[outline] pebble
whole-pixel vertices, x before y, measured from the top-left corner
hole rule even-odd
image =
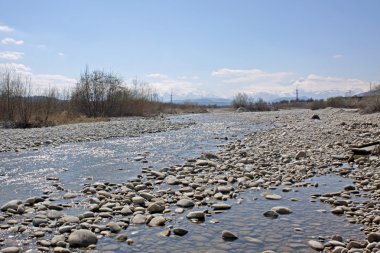
[[[222,232],[222,239],[225,240],[232,240],[230,241],[238,239],[238,236],[231,232],[232,231],[225,230],[223,231]]]

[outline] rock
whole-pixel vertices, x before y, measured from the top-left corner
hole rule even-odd
[[[61,247],[55,247],[53,250],[54,253],[70,253],[71,251],[69,249]]]
[[[98,239],[97,238],[95,234],[89,230],[81,229],[79,230],[77,230],[71,233],[68,239],[68,243],[70,244],[70,247],[86,247],[93,244],[96,244]]]
[[[310,240],[307,242],[309,246],[313,249],[318,251],[322,251],[324,248],[323,244],[321,242],[313,240]]]
[[[118,224],[114,222],[111,222],[107,224],[107,226],[112,233],[119,233],[122,229]]]
[[[178,236],[183,236],[187,234],[188,232],[189,231],[183,228],[179,227],[178,228],[174,228],[173,231],[174,234]]]
[[[44,218],[34,218],[32,222],[33,226],[38,227],[43,226],[41,225],[45,225],[49,223],[48,219]]]
[[[359,249],[364,248],[366,247],[368,243],[365,241],[351,241],[347,244],[346,248],[350,250],[350,249],[354,248]]]
[[[374,232],[372,233],[370,233],[367,238],[370,243],[375,242],[380,242],[380,233]]]
[[[225,240],[231,241],[234,240],[238,239],[237,235],[236,235],[233,233],[227,230],[224,230],[222,233],[222,239]]]
[[[120,212],[121,214],[127,216],[125,215],[129,215],[133,213],[131,209],[129,208],[131,207],[126,206],[124,207],[120,210]]]
[[[320,119],[319,115],[315,114],[310,118],[316,120],[320,120]]]
[[[233,192],[233,188],[230,186],[218,186],[217,189],[218,191],[224,194],[227,194],[231,192],[232,190]]]
[[[146,220],[146,216],[141,214],[137,214],[132,218],[131,222],[135,224],[145,224]]]
[[[152,227],[160,226],[164,226],[166,221],[166,219],[162,216],[157,216],[155,217],[150,220],[148,225]]]
[[[273,211],[281,215],[288,214],[292,213],[292,210],[290,208],[282,206],[278,206],[274,207],[270,210]]]
[[[79,217],[68,215],[66,216],[64,216],[59,219],[61,221],[65,223],[78,223],[80,222]]]
[[[344,190],[347,191],[351,191],[356,189],[356,187],[352,185],[348,185],[344,187]]]
[[[278,218],[279,214],[277,212],[270,210],[265,212],[264,211],[263,215],[268,218],[272,218],[273,219]]]
[[[195,211],[193,212],[189,212],[186,217],[189,219],[195,219],[204,220],[205,218],[205,213],[202,211]]]
[[[1,249],[1,253],[19,253],[21,249],[17,247],[8,247]]]
[[[78,194],[74,193],[68,193],[64,194],[63,198],[66,199],[70,199],[78,197]]]
[[[302,158],[306,158],[306,152],[304,151],[300,151],[296,154],[295,159],[298,160]]]
[[[151,175],[158,179],[162,179],[161,180],[165,178],[166,176],[165,174],[157,171],[152,170],[150,173],[151,173]]]
[[[154,213],[161,213],[165,210],[165,206],[164,203],[160,202],[157,202],[149,204],[147,210],[149,211],[147,212]]]
[[[212,206],[214,210],[226,210],[231,208],[231,205],[224,203],[216,203],[212,205]]]
[[[176,185],[180,184],[180,182],[175,176],[169,175],[171,176],[167,176],[166,179],[166,183],[169,185]]]
[[[54,236],[51,240],[51,242],[50,242],[52,246],[56,246],[58,242],[64,242],[65,240],[65,236],[63,235],[56,235],[58,236]]]
[[[342,208],[339,206],[331,210],[331,213],[338,215],[344,214],[344,212],[343,208]]]
[[[176,203],[177,205],[178,206],[186,208],[189,208],[194,206],[194,202],[190,199],[184,198],[185,199],[181,199]]]
[[[128,235],[126,234],[120,234],[118,235],[117,235],[115,239],[118,241],[123,242],[124,242],[128,239]]]
[[[283,198],[279,195],[275,194],[265,194],[264,197],[269,200],[279,200]]]
[[[184,211],[184,209],[182,208],[176,208],[174,212],[177,213],[183,213]]]
[[[374,220],[373,218],[373,223],[380,224],[380,216],[375,216]]]
[[[48,210],[46,215],[48,216],[46,217],[52,220],[61,218],[63,216],[59,211],[53,210]]]
[[[171,231],[167,229],[168,230],[165,230],[159,233],[159,236],[169,237],[171,233]]]
[[[143,205],[145,204],[145,200],[144,198],[140,196],[137,196],[132,198],[132,202],[137,205]]]
[[[18,206],[22,204],[22,201],[20,200],[12,200],[8,202],[2,206],[1,206],[0,210],[4,212],[8,210],[8,209],[12,209],[16,211],[18,207]]]

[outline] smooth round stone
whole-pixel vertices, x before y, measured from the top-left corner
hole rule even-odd
[[[165,210],[165,206],[164,203],[158,202],[153,203],[149,204],[148,209],[147,207],[148,212],[153,213],[161,213]]]
[[[311,248],[315,250],[322,251],[324,248],[323,244],[317,241],[313,240],[309,240],[308,243],[308,244]]]
[[[337,207],[333,209],[332,208],[331,213],[338,215],[344,214],[344,212],[343,208],[339,207]]]
[[[107,224],[107,226],[112,233],[117,233],[121,231],[122,229],[118,224],[114,222],[111,222]]]
[[[217,204],[213,204],[212,206],[214,210],[226,210],[231,208],[231,205],[224,203],[215,203]]]
[[[75,216],[70,216],[71,215],[67,216],[64,216],[60,218],[60,221],[67,223],[78,223],[80,222],[79,218]]]
[[[54,253],[70,253],[71,251],[69,249],[61,247],[55,247],[53,250]]]
[[[265,198],[269,200],[279,200],[283,198],[279,195],[275,194],[267,194],[263,196],[265,197]]]
[[[176,213],[183,213],[184,211],[184,209],[182,208],[177,208],[173,211]]]
[[[290,208],[282,206],[278,206],[274,207],[270,210],[273,211],[281,215],[285,214],[289,214],[293,212],[292,211]]]
[[[190,199],[184,198],[185,199],[181,199],[175,204],[178,206],[186,208],[189,208],[194,206],[194,202]]]
[[[22,201],[20,200],[12,200],[8,202],[2,206],[1,206],[0,210],[4,212],[8,210],[9,209],[17,210],[18,206],[22,204]]]
[[[189,231],[183,228],[179,227],[178,228],[174,228],[173,231],[174,234],[178,236],[183,236],[187,234],[188,232]]]
[[[69,243],[71,247],[86,247],[93,244],[96,244],[98,239],[97,240],[97,236],[94,233],[89,230],[79,229],[81,230],[77,230],[71,233],[68,239],[68,243]]]
[[[142,214],[137,214],[132,218],[131,222],[135,224],[145,224],[146,220],[146,216]]]
[[[5,253],[19,253],[21,249],[17,247],[7,247],[0,250],[2,251],[0,252]]]
[[[236,235],[230,231],[226,230],[222,231],[222,239],[225,240],[234,240],[238,239],[237,235]]]
[[[118,241],[123,242],[124,242],[128,239],[128,235],[126,234],[120,234],[118,235],[117,235],[115,239]]]
[[[63,198],[66,199],[72,199],[78,197],[78,194],[76,193],[68,193],[64,194]]]
[[[162,216],[156,216],[158,217],[153,217],[155,218],[151,219],[148,225],[152,227],[160,226],[164,226],[166,221],[166,219]]]
[[[189,219],[197,219],[204,220],[205,218],[205,213],[202,211],[195,211],[193,212],[189,212],[186,217]]]
[[[268,218],[272,218],[273,219],[278,218],[279,214],[277,212],[270,210],[265,212],[264,211],[263,215]]]
[[[145,199],[143,197],[137,196],[135,197],[133,197],[132,200],[133,203],[139,205],[143,205],[145,203]]]
[[[370,243],[375,242],[380,242],[380,233],[372,232],[374,233],[370,233],[367,238]]]

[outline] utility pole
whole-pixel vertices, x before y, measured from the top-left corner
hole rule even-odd
[[[171,89],[170,98],[170,103],[171,113],[173,113],[173,92]]]
[[[300,101],[299,100],[299,95],[298,86],[296,89],[296,102]]]

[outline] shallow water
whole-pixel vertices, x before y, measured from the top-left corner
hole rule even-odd
[[[52,181],[45,180],[46,177],[57,177],[64,188],[70,191],[80,190],[85,182],[89,179],[96,181],[124,182],[140,173],[142,168],[149,167],[157,169],[175,164],[182,164],[186,159],[196,157],[205,151],[216,151],[218,147],[228,140],[232,140],[262,128],[269,127],[265,124],[253,124],[250,119],[242,114],[237,116],[230,114],[196,114],[192,115],[170,117],[175,121],[190,121],[198,123],[189,127],[175,131],[147,134],[139,137],[127,138],[118,138],[96,141],[64,144],[57,147],[45,147],[35,151],[31,150],[18,153],[0,153],[0,204],[12,199],[24,199],[31,196],[40,195],[43,190],[55,191],[55,187],[51,187]],[[135,161],[141,158],[147,162]]]
[[[111,246],[115,252],[209,252],[225,251],[230,252],[259,252],[265,250],[273,250],[277,252],[314,252],[307,244],[308,240],[315,239],[319,236],[341,235],[345,239],[364,239],[364,235],[360,231],[361,225],[348,223],[343,216],[334,215],[330,213],[331,207],[318,201],[310,203],[309,198],[312,194],[334,192],[342,190],[345,185],[353,182],[349,179],[333,175],[311,178],[310,181],[319,183],[320,187],[296,187],[290,192],[282,192],[280,187],[272,192],[280,195],[284,198],[280,200],[267,200],[259,194],[264,190],[252,190],[239,194],[238,199],[230,200],[226,203],[235,203],[230,210],[207,217],[204,223],[195,224],[186,219],[184,214],[176,214],[173,218],[176,227],[183,227],[189,230],[189,233],[182,237],[164,237],[156,235],[166,228],[148,228],[144,225],[140,226],[132,225],[125,231],[136,243],[129,245],[125,243],[118,243],[112,238],[102,239],[96,248],[104,252]],[[293,213],[286,215],[281,215],[276,219],[267,218],[262,215],[275,206],[285,206],[291,208]],[[230,242],[226,242],[221,239],[222,230],[228,230],[237,234],[240,239]],[[290,198],[298,198],[298,202],[290,201]],[[212,224],[213,220],[218,220],[220,223]],[[295,231],[295,228],[301,228],[303,231]],[[320,212],[324,209],[328,212]]]
[[[150,134],[132,138],[118,138],[92,142],[70,143],[55,147],[46,147],[36,151],[27,151],[19,153],[0,153],[0,204],[15,198],[24,199],[31,196],[39,195],[48,190],[59,198],[66,192],[57,190],[52,184],[61,184],[67,191],[79,191],[85,183],[96,181],[123,182],[141,173],[141,168],[150,167],[157,169],[175,164],[182,164],[189,158],[197,157],[203,152],[213,152],[228,141],[242,137],[259,129],[271,127],[271,123],[256,125],[243,114],[239,115],[223,114],[219,115],[204,114],[175,117],[171,120],[194,121],[198,123],[182,130]],[[96,249],[102,252],[208,252],[257,252],[270,249],[279,252],[313,252],[305,243],[316,236],[322,236],[338,234],[351,239],[363,239],[364,235],[360,231],[360,225],[347,223],[344,216],[333,216],[329,211],[331,207],[318,201],[310,203],[309,198],[311,194],[341,191],[346,184],[353,183],[348,179],[332,175],[309,179],[319,183],[320,187],[298,187],[287,193],[281,192],[281,187],[272,191],[283,196],[282,200],[266,200],[260,194],[263,190],[252,190],[238,194],[238,199],[227,200],[232,204],[232,209],[206,218],[205,223],[195,224],[185,218],[186,213],[182,214],[168,215],[174,220],[166,224],[188,229],[189,233],[182,237],[165,237],[156,235],[166,228],[149,228],[144,225],[131,225],[123,232],[136,242],[131,245],[117,242],[113,237],[102,238],[98,243]],[[261,213],[280,205],[292,208],[293,214],[283,215],[276,219],[265,218]],[[239,236],[238,240],[231,242],[221,240],[221,232],[226,229],[232,231]],[[6,237],[6,242],[17,243],[24,237],[10,235],[0,231],[0,237]],[[75,208],[62,210],[63,214],[77,214],[85,211],[79,206]],[[56,177],[60,181],[48,181],[45,177]],[[298,198],[297,202],[290,201],[289,198]],[[68,200],[77,202],[81,199]],[[322,209],[328,211],[323,214]],[[300,228],[301,232],[294,229]],[[215,219],[219,222],[214,224]]]

